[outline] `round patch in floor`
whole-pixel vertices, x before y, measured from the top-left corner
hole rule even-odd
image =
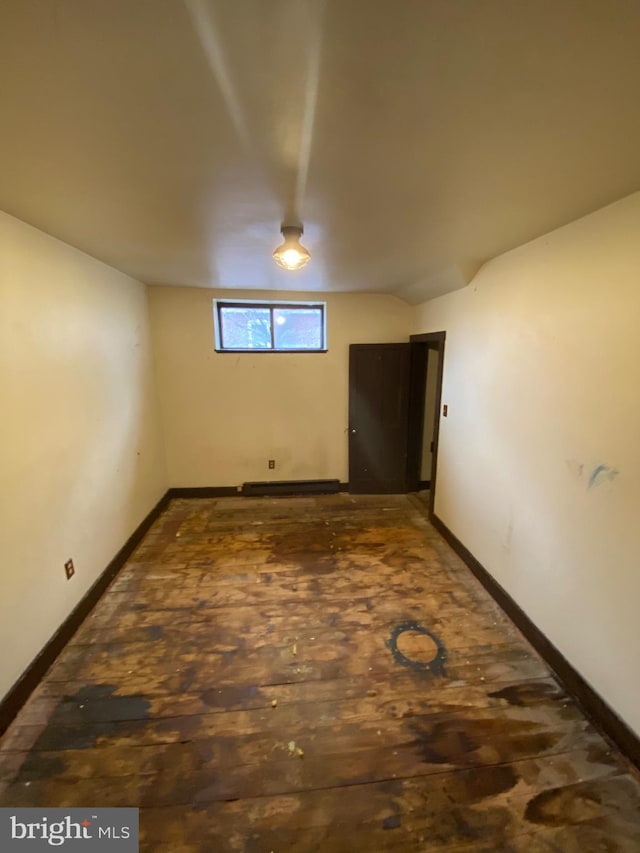
[[[423,626],[416,622],[408,621],[395,627],[387,644],[393,655],[396,663],[419,671],[423,670],[439,675],[443,675],[443,667],[446,657],[444,646],[439,638]]]
[[[438,651],[438,646],[436,642],[430,634],[413,629],[409,629],[400,633],[397,638],[397,647],[400,653],[410,661],[419,662],[427,664],[436,658]]]

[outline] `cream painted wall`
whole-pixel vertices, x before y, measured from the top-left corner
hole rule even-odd
[[[467,288],[417,307],[413,332],[446,330],[443,400],[449,407],[449,417],[440,421],[436,513],[506,589],[546,635],[630,726],[640,733],[640,680],[638,676],[640,573],[637,560],[640,547],[640,194],[636,194],[486,264]]]
[[[0,698],[4,695],[61,624],[166,489],[166,475],[149,335],[147,300],[144,286],[82,253],[5,214],[0,214],[0,398],[2,405],[0,456],[1,531],[0,536]],[[76,575],[68,582],[62,568],[68,557],[74,560]]]
[[[349,343],[408,341],[411,307],[394,297],[362,294],[325,294],[327,305],[328,352],[324,354],[221,354],[214,351],[213,299],[230,293],[178,287],[150,287],[151,316],[171,486],[238,486],[247,481],[337,478],[343,481],[347,479],[348,349]],[[310,299],[318,294],[234,292],[236,298],[285,299]],[[275,471],[268,470],[267,463],[270,458],[277,460]]]

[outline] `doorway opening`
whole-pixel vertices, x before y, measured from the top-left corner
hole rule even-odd
[[[407,459],[407,481],[408,491],[415,492],[428,511],[429,516],[433,516],[436,488],[438,449],[445,342],[446,333],[441,331],[411,336],[411,377],[409,423],[409,445]]]
[[[350,344],[349,353],[349,492],[356,494],[390,494],[417,493],[431,518],[434,510],[445,335],[443,331],[411,336],[409,343]]]

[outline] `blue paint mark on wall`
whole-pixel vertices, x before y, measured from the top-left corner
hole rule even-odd
[[[601,464],[594,468],[589,478],[588,488],[590,489],[596,486],[602,485],[604,483],[613,481],[619,473],[617,469]]]
[[[565,461],[569,472],[577,479],[581,478],[584,472],[584,464],[576,460],[571,459]]]

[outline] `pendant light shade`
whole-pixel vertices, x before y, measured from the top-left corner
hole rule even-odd
[[[303,228],[299,226],[287,225],[282,225],[281,231],[285,241],[273,251],[273,257],[277,264],[283,268],[289,270],[296,270],[300,269],[306,265],[310,259],[310,252],[299,242],[303,232]]]

